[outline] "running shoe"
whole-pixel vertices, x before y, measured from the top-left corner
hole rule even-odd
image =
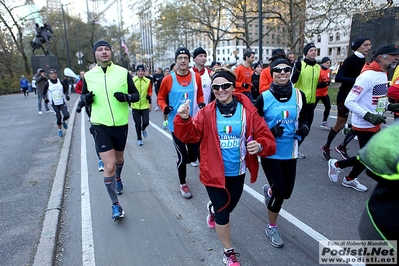
[[[358,138],[357,134],[354,138],[354,140],[357,140],[358,142]]]
[[[99,172],[104,171],[104,164],[101,159],[100,161],[99,159],[98,164],[98,170]]]
[[[197,159],[196,161],[189,163],[192,165],[190,166],[197,167],[199,166],[199,163]]]
[[[42,113],[42,111],[37,112],[41,115]]]
[[[231,249],[226,252],[224,252],[223,257],[223,261],[225,265],[232,266],[240,266],[240,264],[237,259],[240,255],[240,254],[235,252],[234,249]]]
[[[296,158],[301,159],[302,159],[306,158],[306,155],[298,151],[298,157]]]
[[[119,220],[120,218],[124,218],[125,213],[121,206],[114,204],[116,205],[112,205],[112,217],[113,221]]]
[[[268,191],[270,188],[271,187],[267,184],[266,184],[262,186],[262,188],[264,196],[264,203],[267,209],[271,198],[268,193]]]
[[[64,120],[62,124],[64,129],[68,129],[68,126]]]
[[[211,201],[210,200],[207,204],[207,206],[208,214],[206,219],[207,223],[207,225],[210,229],[214,229],[215,227],[215,218],[213,205]]]
[[[52,111],[51,110],[47,110],[46,113],[51,113]]]
[[[340,174],[341,170],[339,167],[335,166],[335,163],[338,161],[335,159],[330,159],[328,162],[328,176],[330,180],[330,181],[335,182],[339,181],[338,180],[339,172]]]
[[[155,109],[155,111],[159,111],[160,109],[158,105],[157,105]]]
[[[277,248],[280,248],[284,246],[284,244],[281,235],[278,230],[277,225],[276,227],[272,227],[270,228],[268,224],[265,229],[265,233],[266,235],[269,239],[269,243],[273,246]]]
[[[335,151],[345,160],[349,159],[351,157],[347,154],[347,150],[346,148],[339,145],[335,147]]]
[[[168,126],[168,122],[166,119],[163,123],[163,129],[166,130]]]
[[[142,130],[142,134],[144,138],[148,138],[146,137],[148,136],[146,130]]]
[[[350,129],[348,126],[348,124],[345,124],[344,128],[341,130],[341,132],[345,137]]]
[[[343,179],[341,184],[346,187],[351,188],[358,191],[363,192],[367,191],[367,187],[361,184],[357,179],[357,178],[354,179],[349,181],[348,182],[347,177],[343,178]]]
[[[121,195],[123,192],[123,185],[121,179],[120,179],[118,180],[117,181],[117,195]]]
[[[330,129],[330,127],[326,121],[323,121],[320,125],[320,127],[327,129]]]
[[[143,145],[143,141],[142,140],[138,140],[138,146],[142,146]]]
[[[62,130],[59,130],[58,132],[58,136],[61,137],[63,137],[63,133]]]
[[[186,184],[182,184],[184,185],[180,185],[180,191],[182,195],[183,198],[188,199],[192,197],[192,195],[190,191],[189,190],[189,186]]]
[[[330,154],[331,149],[326,147],[323,144],[320,149],[322,154],[322,158],[327,161],[331,159]]]

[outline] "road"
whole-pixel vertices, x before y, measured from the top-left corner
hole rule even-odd
[[[56,261],[57,266],[81,265],[222,265],[222,248],[215,231],[208,229],[205,223],[207,196],[204,186],[198,180],[198,168],[188,165],[188,182],[194,196],[189,201],[180,196],[175,160],[176,154],[168,131],[162,130],[162,113],[153,111],[150,115],[151,123],[143,146],[137,146],[133,120],[130,116],[129,134],[122,177],[124,184],[124,192],[119,199],[127,215],[122,221],[113,222],[111,218],[111,204],[103,182],[102,173],[97,172],[97,163],[92,136],[88,132],[89,124],[85,114],[77,114],[67,133],[72,134],[60,228]],[[317,108],[311,132],[301,147],[301,152],[306,154],[306,159],[298,160],[297,179],[292,197],[283,204],[284,211],[278,221],[285,245],[281,250],[271,247],[263,231],[267,222],[267,212],[262,202],[261,187],[267,180],[261,170],[256,184],[245,183],[245,191],[231,218],[233,247],[241,254],[239,260],[242,265],[318,265],[318,239],[342,240],[360,239],[356,228],[365,203],[376,183],[364,174],[360,176],[360,181],[370,189],[366,193],[361,193],[330,182],[327,176],[327,162],[320,157],[320,147],[325,141],[328,131],[319,127],[321,120],[322,108]],[[51,114],[37,115],[34,98],[24,100],[21,95],[0,96],[1,130],[6,139],[2,145],[1,160],[6,167],[0,169],[3,179],[0,196],[2,209],[1,218],[0,265],[31,265],[34,259],[51,186],[51,178],[55,172],[63,140],[56,136],[54,118]],[[356,154],[358,141],[351,141],[349,153]],[[328,123],[333,124],[336,113],[333,108]],[[332,144],[337,145],[344,138],[340,134]],[[69,103],[71,109],[76,98],[76,94]],[[338,154],[332,153],[332,157],[339,158]],[[390,115],[388,125],[393,121]],[[349,169],[340,174],[349,173]]]

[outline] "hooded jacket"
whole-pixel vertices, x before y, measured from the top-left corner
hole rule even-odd
[[[221,188],[225,188],[225,178],[222,154],[220,147],[220,141],[218,135],[216,121],[216,101],[213,101],[202,109],[192,118],[184,120],[177,114],[174,120],[174,135],[184,143],[195,143],[200,142],[200,152],[201,156],[200,171],[200,180],[204,185]],[[250,182],[254,183],[257,178],[259,167],[257,156],[266,157],[274,154],[276,150],[276,142],[271,132],[262,117],[258,115],[257,110],[246,95],[239,93],[232,93],[242,105],[246,113],[246,139],[250,136],[264,147],[262,151],[254,155],[246,154],[245,159],[246,165],[249,170],[251,177]]]

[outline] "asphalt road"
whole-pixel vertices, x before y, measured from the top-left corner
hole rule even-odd
[[[80,265],[222,265],[222,247],[214,230],[209,230],[205,224],[207,196],[204,186],[198,180],[198,169],[188,165],[188,182],[194,196],[189,201],[180,196],[175,160],[176,154],[168,131],[162,130],[162,113],[153,111],[150,115],[152,124],[147,128],[148,136],[142,147],[137,146],[133,120],[130,120],[128,141],[125,152],[125,164],[122,174],[124,192],[119,199],[127,215],[122,221],[113,222],[111,218],[111,203],[103,183],[102,173],[98,172],[93,140],[88,131],[89,125],[85,114],[78,114],[66,134],[72,134],[62,215],[56,262],[58,266]],[[364,174],[360,176],[360,181],[370,189],[364,194],[329,181],[327,174],[327,162],[320,157],[320,147],[325,141],[328,131],[319,127],[322,109],[317,107],[311,132],[301,147],[301,152],[306,154],[306,159],[298,160],[297,179],[292,197],[283,204],[283,211],[278,223],[286,246],[280,250],[272,247],[263,231],[267,222],[267,212],[262,202],[261,187],[267,180],[261,170],[257,183],[253,184],[246,182],[245,191],[237,207],[231,216],[233,246],[241,255],[239,259],[241,265],[318,265],[318,239],[343,240],[359,239],[357,225],[365,203],[376,183]],[[31,265],[35,256],[54,174],[57,166],[63,139],[58,137],[54,118],[52,114],[37,115],[36,98],[25,99],[20,95],[0,96],[0,128],[3,139],[0,159],[3,166],[0,170],[3,179],[0,197],[1,211],[0,218],[0,265]],[[354,155],[358,148],[358,141],[351,141],[349,153]],[[344,139],[340,134],[332,144],[336,145]],[[334,123],[336,114],[333,109],[329,122]],[[74,95],[68,104],[71,108],[78,95]],[[333,157],[339,159],[338,154],[332,153]],[[349,169],[341,173],[341,179]],[[390,115],[388,124],[393,121]]]

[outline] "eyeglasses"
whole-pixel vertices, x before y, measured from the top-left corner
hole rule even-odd
[[[221,88],[223,89],[221,90],[226,90],[230,88],[230,87],[234,84],[230,82],[224,82],[226,83],[218,84],[213,84],[211,85],[212,89],[217,91]]]
[[[283,71],[286,73],[291,72],[292,68],[289,66],[282,67],[278,66],[274,67],[273,70],[272,68],[273,72],[280,73]]]
[[[57,74],[57,72],[56,71],[53,71],[49,72],[49,74]]]

